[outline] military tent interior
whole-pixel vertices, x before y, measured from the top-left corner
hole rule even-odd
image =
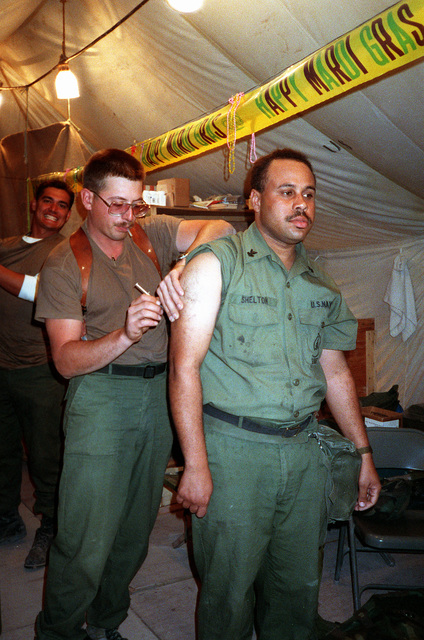
[[[178,13],[164,0],[103,0],[0,0],[0,98],[0,237],[27,231],[27,179],[83,165],[92,152],[107,147],[128,148],[214,111],[235,95],[257,87],[392,6],[390,0],[360,0],[356,2],[325,0],[206,0],[198,13]],[[424,403],[424,326],[424,138],[423,115],[424,93],[424,49],[418,20],[412,17],[419,54],[411,63],[340,94],[255,133],[256,155],[261,156],[277,147],[290,146],[308,154],[317,175],[317,214],[315,226],[305,243],[313,258],[335,278],[356,317],[375,319],[375,391],[386,391],[397,384],[402,407]],[[225,145],[187,159],[147,172],[148,185],[166,177],[189,177],[191,194],[206,199],[218,194],[243,195],[245,178],[253,148],[251,136],[236,139],[233,173],[229,172],[229,150]],[[402,259],[412,284],[394,292],[407,306],[404,317],[411,330],[390,335],[391,308],[384,299],[396,259]],[[63,46],[63,9],[66,19],[66,54],[71,68],[79,80],[80,97],[69,101],[57,99],[53,82]],[[419,1],[400,3],[405,15],[413,16]],[[65,232],[70,233],[81,221],[76,210]]]

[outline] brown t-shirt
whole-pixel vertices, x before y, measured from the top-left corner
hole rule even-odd
[[[88,340],[97,339],[124,326],[128,307],[140,294],[134,287],[136,282],[153,295],[160,281],[158,272],[152,261],[138,248],[130,237],[126,238],[123,252],[116,261],[106,256],[89,235],[85,225],[83,225],[91,244],[93,255],[86,300],[87,312],[85,316],[87,335]],[[41,321],[49,318],[82,320],[81,299],[82,292],[80,271],[68,240],[51,253],[41,273],[37,299],[36,318]],[[142,224],[155,250],[163,275],[167,273],[179,254],[176,245],[176,236],[181,219],[163,215],[157,215],[145,219]],[[167,329],[164,317],[159,325],[145,333],[140,341],[132,346],[113,362],[135,365],[151,362],[157,363],[167,361]]]
[[[0,368],[17,369],[32,366],[38,366],[46,363],[48,359],[47,341],[43,325],[34,321],[34,303],[18,298],[0,287]],[[33,276],[39,273],[43,264],[51,250],[65,239],[61,234],[55,234],[47,238],[31,243],[26,242],[21,236],[8,238],[0,241],[0,263],[4,266],[19,273]]]

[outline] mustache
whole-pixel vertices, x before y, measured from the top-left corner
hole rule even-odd
[[[115,223],[115,226],[122,227],[120,228],[124,227],[128,230],[129,229],[133,226],[133,223],[128,223],[126,222],[118,223],[119,222]]]
[[[303,218],[309,222],[310,224],[311,222],[311,218],[303,211],[298,211],[296,212],[288,218],[288,221],[295,220],[293,219]]]

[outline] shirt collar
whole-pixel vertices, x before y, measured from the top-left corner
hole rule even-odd
[[[283,264],[274,251],[268,245],[257,227],[256,222],[253,222],[245,232],[244,237],[245,258],[246,262],[251,262],[269,255],[271,260],[277,263],[286,271],[287,271]],[[296,245],[296,257],[294,263],[289,272],[290,278],[300,275],[306,272],[315,276],[317,275],[309,259],[305,248],[301,242]]]

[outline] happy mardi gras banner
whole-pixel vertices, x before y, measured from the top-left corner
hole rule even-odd
[[[233,150],[235,141],[272,126],[343,94],[361,85],[371,82],[424,57],[424,0],[409,0],[397,3],[347,34],[335,40],[298,63],[293,65],[265,84],[244,94],[237,94],[224,106],[209,114],[154,138],[136,144],[125,150],[140,159],[147,172],[185,160],[226,144]],[[81,167],[62,174],[74,190],[80,189]]]
[[[140,159],[148,172],[200,154],[249,135],[274,125],[334,98],[361,85],[372,81],[423,57],[424,53],[424,0],[410,0],[406,2],[399,2],[347,34],[337,39],[288,69],[264,85],[233,98],[232,102],[205,116],[161,135],[137,144],[126,150]]]

